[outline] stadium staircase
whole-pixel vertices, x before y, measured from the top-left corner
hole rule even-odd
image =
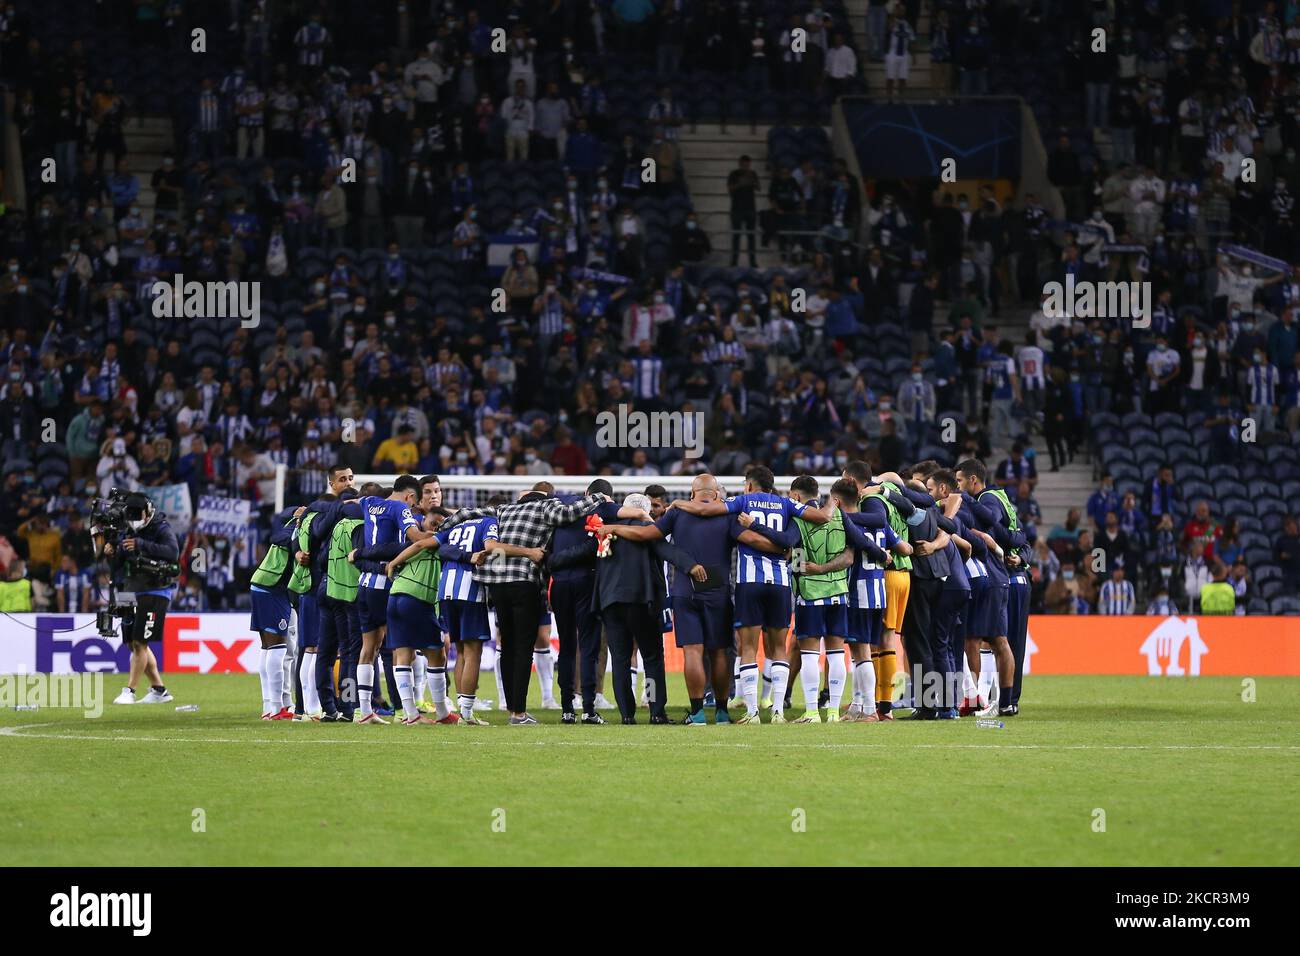
[[[1037,460],[1039,479],[1034,495],[1038,502],[1042,515],[1042,520],[1039,526],[1039,536],[1044,538],[1051,528],[1064,523],[1070,508],[1083,508],[1095,487],[1092,464],[1082,448],[1072,463],[1065,466],[1058,472],[1051,472],[1046,452],[1041,450]]]
[[[136,120],[128,122],[124,131],[128,153],[126,157],[129,171],[137,177],[139,182],[139,202],[142,215],[152,223],[157,198],[151,184],[152,175],[161,165],[164,153],[173,148],[173,123],[168,116],[141,116]]]
[[[912,24],[916,36],[912,50],[912,60],[904,98],[929,98],[936,94],[931,84],[929,43],[930,25],[929,3],[925,3],[917,23]],[[868,0],[845,0],[844,6],[852,28],[855,48],[860,51],[868,51],[871,46],[867,28]],[[885,67],[883,61],[872,61],[868,59],[863,70],[870,91],[873,96],[883,96],[885,89]]]
[[[756,205],[760,211],[767,208],[766,197],[773,171],[768,165],[768,134],[775,126],[786,124],[701,123],[681,131],[679,143],[688,189],[697,214],[712,243],[713,253],[706,261],[707,265],[724,266],[729,265],[731,243],[730,204],[727,188],[727,176],[736,168],[740,155],[748,155],[759,177],[760,191]],[[782,264],[775,242],[766,249],[757,245],[757,262],[760,269],[779,268]],[[741,266],[749,264],[742,247]]]

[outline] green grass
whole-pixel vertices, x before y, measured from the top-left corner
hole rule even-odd
[[[1293,804],[1300,785],[1300,679],[1260,679],[1254,703],[1241,702],[1241,681],[1228,678],[1037,677],[1027,680],[1024,713],[1001,730],[978,728],[974,722],[758,727],[559,726],[556,712],[539,712],[547,726],[509,729],[495,710],[488,728],[329,725],[258,722],[254,676],[174,676],[168,681],[179,703],[200,703],[199,713],[175,713],[173,705],[112,707],[94,721],[73,710],[0,711],[0,861],[14,865],[660,864],[751,865],[1280,865],[1300,859],[1300,830]],[[206,814],[206,833],[191,830],[196,807]],[[1094,809],[1105,810],[1105,833],[1093,832]],[[806,814],[806,832],[792,829],[796,807]],[[505,833],[492,829],[496,810],[505,811]],[[122,681],[110,674],[105,689],[110,700]],[[679,676],[669,699],[683,701]]]

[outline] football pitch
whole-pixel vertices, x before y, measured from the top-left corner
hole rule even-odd
[[[255,676],[171,676],[172,705],[106,706],[98,720],[69,709],[0,712],[0,862],[11,865],[834,865],[867,866],[946,865],[1293,865],[1300,857],[1300,824],[1294,811],[1300,784],[1300,679],[1260,678],[1249,703],[1237,678],[1029,677],[1020,714],[1002,729],[978,727],[974,721],[743,727],[563,726],[557,712],[534,710],[544,726],[510,728],[499,711],[484,712],[492,727],[369,726],[258,721]],[[671,675],[670,714],[678,720],[685,699],[680,675]],[[121,675],[107,675],[107,700],[121,688]],[[196,714],[173,710],[187,702],[201,706]]]

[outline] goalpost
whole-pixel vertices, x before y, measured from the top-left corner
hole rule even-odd
[[[627,476],[617,475],[454,475],[438,473],[439,481],[444,490],[444,507],[481,507],[494,495],[501,493],[513,501],[540,481],[550,482],[558,492],[583,494],[594,479],[603,478],[609,481],[617,498],[636,492],[643,492],[648,485],[657,484],[664,487],[670,498],[688,498],[694,475]],[[278,465],[276,479],[276,514],[287,507],[288,471],[286,466]],[[717,479],[727,496],[743,492],[744,477],[736,475],[717,475]],[[355,475],[355,487],[359,488],[367,482],[390,485],[396,476],[392,474],[360,473]],[[796,475],[778,475],[775,479],[775,493],[785,493]],[[840,475],[816,476],[822,495],[827,495],[831,486]]]
[[[438,474],[443,492],[444,507],[481,507],[495,494],[503,494],[512,501],[541,481],[550,482],[558,492],[584,494],[591,482],[599,478],[609,481],[617,498],[636,492],[643,492],[647,486],[657,484],[665,488],[669,498],[688,498],[694,475],[660,476],[547,475],[456,475]],[[715,476],[727,495],[739,494],[743,490],[744,476]],[[359,488],[368,481],[390,485],[395,476],[391,474],[367,474],[355,475],[355,486]],[[796,476],[776,476],[775,491],[784,494]],[[817,477],[822,494],[828,494],[830,486],[839,476]]]

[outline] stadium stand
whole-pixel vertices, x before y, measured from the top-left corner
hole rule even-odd
[[[52,602],[70,575],[94,575],[81,521],[90,497],[114,485],[185,486],[192,503],[209,494],[251,499],[257,528],[191,596],[197,606],[229,607],[255,562],[285,466],[287,501],[317,494],[334,459],[364,472],[480,475],[739,473],[753,460],[784,473],[832,474],[843,460],[865,456],[884,471],[916,459],[987,459],[1033,529],[1043,521],[1035,445],[1060,469],[1082,461],[1111,476],[1122,548],[1094,507],[1040,534],[1033,610],[1100,611],[1084,530],[1124,558],[1141,613],[1165,591],[1176,609],[1192,610],[1214,559],[1228,561],[1240,611],[1300,614],[1300,542],[1292,512],[1300,434],[1300,360],[1293,307],[1300,295],[1294,228],[1300,29],[1294,5],[1156,2],[1138,5],[991,2],[875,3],[758,2],[363,5],[262,4],[20,2],[0,13],[0,66],[22,165],[6,164],[1,352],[8,373],[0,413],[4,457],[0,533],[18,555],[51,525],[62,533],[63,553],[30,569]],[[909,30],[918,82],[896,94],[943,105],[982,95],[1022,97],[1043,133],[1047,177],[1062,203],[976,180],[945,188],[935,176],[859,177],[860,157],[836,150],[832,105],[861,94],[882,102],[888,40]],[[1113,319],[1061,319],[1033,310],[1047,281],[1149,281],[1155,289],[1150,331]],[[704,454],[599,447],[596,416],[620,406],[704,414]],[[178,320],[153,314],[150,290],[180,272],[187,280],[261,282],[257,326],[209,316]],[[762,248],[742,266],[744,213],[727,184],[740,156],[724,153],[728,128],[761,145],[750,234]],[[1052,603],[1048,591],[1073,564],[1072,601]],[[1090,52],[1092,28],[1108,30],[1110,52]],[[807,30],[807,53],[791,55],[792,30]],[[1243,157],[1256,161],[1253,183],[1235,175]],[[192,52],[193,29],[206,30],[206,52]],[[339,182],[345,159],[356,161],[355,181]]]

